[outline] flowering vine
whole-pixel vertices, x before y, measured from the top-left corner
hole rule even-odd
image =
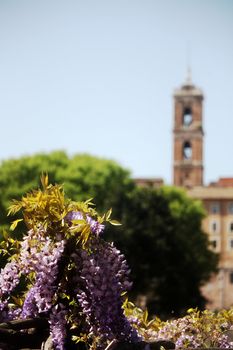
[[[136,342],[141,339],[136,330],[127,319],[122,308],[123,301],[122,296],[131,286],[129,279],[129,269],[124,257],[112,244],[105,242],[102,236],[106,223],[119,224],[111,219],[111,210],[102,216],[98,215],[90,201],[82,202],[74,202],[65,198],[62,187],[57,185],[48,185],[48,176],[42,176],[42,188],[27,194],[19,201],[14,201],[8,213],[14,214],[21,210],[28,230],[20,242],[10,238],[15,253],[0,273],[0,309],[1,321],[42,317],[48,319],[48,333],[52,339],[54,350],[66,350],[70,341],[83,342],[89,347],[103,349],[112,341],[121,341]],[[8,244],[2,242],[2,250],[5,254]],[[20,219],[12,223],[12,230],[16,227]]]

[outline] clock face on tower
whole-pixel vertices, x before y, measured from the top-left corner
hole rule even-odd
[[[190,108],[186,108],[184,111],[183,118],[183,122],[184,126],[188,127],[189,126],[191,125],[192,121],[192,113]]]

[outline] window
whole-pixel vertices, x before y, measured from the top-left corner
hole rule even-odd
[[[233,202],[231,202],[230,204],[229,202],[228,209],[229,214],[233,214]]]
[[[220,225],[219,226],[219,221],[215,220],[214,220],[210,222],[210,232],[213,233],[219,233]]]
[[[227,247],[226,247],[228,252],[231,252],[232,255],[233,247],[233,238],[232,237],[228,239],[227,243]]]
[[[212,248],[216,249],[217,247],[217,240],[214,240],[210,241],[210,243],[211,244]]]
[[[233,272],[230,272],[229,276],[229,280],[232,285],[233,283]]]
[[[216,232],[217,230],[217,224],[218,223],[214,222],[212,224],[212,232]]]
[[[233,233],[233,222],[232,220],[229,224],[229,233]]]
[[[218,252],[220,251],[220,242],[221,244],[219,237],[211,237],[209,241],[210,247],[213,251]]]
[[[192,123],[192,113],[190,108],[186,108],[184,109],[183,120],[183,125],[187,127],[191,125],[190,124]]]
[[[192,149],[191,145],[189,141],[186,141],[183,146],[183,155],[184,159],[191,159],[192,157]]]
[[[210,212],[213,214],[218,214],[220,211],[220,207],[219,203],[215,202],[217,203],[212,203],[210,207]]]

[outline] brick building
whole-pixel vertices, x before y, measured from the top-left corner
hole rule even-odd
[[[216,182],[204,187],[203,180],[203,174],[204,170],[203,161],[203,143],[204,139],[202,110],[204,97],[202,91],[193,84],[189,74],[184,84],[174,92],[174,124],[173,133],[174,137],[173,146],[174,150],[173,163],[173,185],[187,188],[188,193],[191,197],[201,200],[206,210],[207,215],[203,222],[204,231],[208,233],[210,241],[212,245],[212,249],[218,253],[220,257],[218,274],[213,276],[209,283],[203,287],[202,292],[209,301],[207,306],[212,309],[228,308],[233,305],[233,178],[221,178]]]
[[[174,139],[174,147],[173,182],[175,186],[181,186],[190,187],[203,185],[203,136],[204,136],[202,124],[202,110],[203,94],[201,90],[193,85],[189,76],[181,88],[175,90],[174,97],[174,127],[173,131]]]

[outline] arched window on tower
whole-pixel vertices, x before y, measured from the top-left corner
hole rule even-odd
[[[183,125],[186,127],[190,126],[192,122],[192,113],[191,108],[187,107],[184,109],[183,116]]]
[[[191,143],[188,141],[186,141],[183,146],[183,155],[184,159],[187,159],[188,160],[192,158],[192,150]]]

